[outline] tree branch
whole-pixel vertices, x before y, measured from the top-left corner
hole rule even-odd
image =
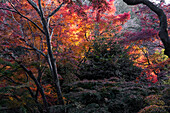
[[[20,13],[10,1],[8,2],[10,3],[12,7],[15,11],[5,8],[5,9],[4,8],[0,8],[1,9],[2,9],[7,10],[18,14],[22,17],[26,19],[32,23],[34,25],[44,34],[46,33],[37,25],[37,24],[27,17]]]
[[[54,15],[58,10],[59,12],[59,10],[62,6],[64,3],[64,2],[58,6],[53,12],[49,14],[47,18],[49,18]]]
[[[46,59],[47,55],[45,55],[42,51],[38,49],[34,46],[29,44],[28,43],[25,39],[21,38],[19,39],[24,42],[25,42],[27,46],[31,47],[31,48],[22,47],[21,45],[21,47],[26,49],[31,50],[32,47],[32,50],[34,50],[41,54],[42,55],[43,55]]]
[[[33,1],[31,0],[27,0],[30,5],[36,10],[40,17],[41,14],[39,9],[38,8],[37,4]]]
[[[41,4],[41,0],[38,0],[38,3],[40,11],[40,18],[43,14],[43,12]]]
[[[9,54],[12,59],[17,62],[20,66],[29,76],[35,83],[40,92],[40,93],[42,97],[45,108],[47,111],[48,113],[48,105],[44,91],[44,89],[43,88],[35,77],[33,73],[31,73],[33,72],[28,69],[26,68],[28,67],[24,67],[26,66],[20,63],[20,62],[16,60],[15,56],[13,54]]]
[[[11,12],[18,13],[16,11],[6,8],[4,8],[0,7],[0,9],[5,10],[7,10]]]
[[[148,0],[123,0],[126,4],[131,5],[143,4],[147,6],[154,12],[158,15],[160,22],[160,27],[159,36],[163,44],[165,49],[164,54],[168,56],[170,59],[170,39],[168,35],[167,26],[167,18],[165,14],[162,9],[161,9]]]

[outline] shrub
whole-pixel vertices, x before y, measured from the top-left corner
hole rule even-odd
[[[130,58],[128,54],[127,53],[128,49],[125,50],[118,42],[114,42],[111,40],[103,38],[101,38],[94,42],[93,46],[91,47],[93,48],[91,52],[89,52],[86,56],[86,61],[81,64],[80,68],[80,72],[78,75],[78,76],[81,80],[84,79],[92,80],[93,79],[101,79],[113,77],[117,77],[123,79],[127,81],[131,81],[136,79],[140,73],[141,71],[141,69],[133,65],[134,63],[128,58]]]
[[[88,80],[78,81],[74,83],[68,84],[63,85],[63,89],[64,95],[67,99],[67,103],[66,108],[67,106],[68,113],[119,113],[136,113],[142,109],[146,106],[148,106],[148,103],[143,99],[147,98],[149,101],[149,95],[155,95],[158,93],[155,91],[157,86],[152,86],[156,88],[151,89],[147,86],[132,82],[123,82],[119,81],[119,82],[112,81],[113,79],[112,77],[111,79],[99,80]],[[160,110],[164,111],[164,108],[160,108]],[[118,81],[118,78],[114,80]],[[163,91],[164,87],[162,87]],[[161,97],[157,98],[160,99]],[[162,102],[161,100],[158,101]]]
[[[147,106],[138,112],[139,113],[168,113],[163,106],[151,105],[149,106]]]
[[[165,105],[165,102],[159,98],[162,96],[158,95],[150,95],[145,98],[145,102],[149,105]]]

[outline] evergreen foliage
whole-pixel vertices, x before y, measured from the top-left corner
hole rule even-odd
[[[90,80],[95,79],[93,80],[100,79],[101,79],[113,77],[117,77],[123,79],[127,81],[131,81],[134,80],[140,75],[141,69],[133,65],[134,64],[133,61],[130,60],[130,57],[127,52],[128,50],[129,49],[124,49],[124,47],[122,47],[120,43],[112,41],[114,40],[112,39],[101,38],[96,40],[95,41],[92,47],[93,49],[91,52],[87,53],[86,58],[87,58],[86,61],[81,64],[80,69],[80,73],[78,76],[81,80],[86,79]]]

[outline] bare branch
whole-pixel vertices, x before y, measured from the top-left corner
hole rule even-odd
[[[23,31],[22,26],[15,18],[12,12],[11,13],[12,17],[16,23],[20,26],[20,29],[22,37],[24,37],[24,35]]]
[[[28,20],[29,21],[34,25],[35,25],[44,35],[45,33],[37,24],[27,17],[20,13],[10,1],[9,2],[15,11],[11,11],[13,10],[10,11],[18,14],[22,17]],[[3,10],[7,10],[9,11],[11,10],[5,9]],[[1,7],[1,9],[2,9],[2,8]]]
[[[47,35],[48,30],[47,29],[49,28],[46,28],[50,25],[49,24],[48,25],[44,15],[41,4],[41,0],[38,0],[39,10],[40,8],[40,14],[41,20],[44,30],[46,34],[44,35]]]
[[[36,10],[39,15],[40,17],[41,15],[40,10],[39,10],[37,5],[34,1],[30,0],[27,0],[30,5]]]
[[[41,0],[38,0],[38,3],[40,11],[41,16],[43,16],[43,12],[41,4]]]
[[[4,8],[0,7],[0,9],[7,10],[11,12],[18,13],[16,11],[6,8]]]
[[[20,15],[24,18],[28,20],[29,21],[34,25],[44,34],[46,33],[34,22],[25,16],[20,13],[17,13]]]
[[[8,81],[18,85],[22,85],[22,83],[17,82],[11,78],[7,76],[5,76],[4,79],[6,79]],[[25,85],[25,87],[26,87],[26,86]]]
[[[36,85],[39,90],[42,97],[45,108],[47,111],[48,113],[48,105],[45,94],[44,93],[44,89],[43,88],[38,81],[32,72],[33,71],[31,71],[24,65],[20,63],[22,62],[17,61],[17,60],[13,54],[9,54],[12,59],[20,65],[20,66],[29,76],[35,83]]]
[[[42,51],[38,49],[35,46],[28,44],[28,42],[25,39],[22,38],[19,39],[27,44],[27,46],[31,47],[31,48],[26,48],[26,47],[23,47],[24,48],[29,50],[31,50],[32,47],[32,50],[34,50],[40,53],[40,54],[43,55],[46,59],[47,55],[45,55]],[[22,47],[22,46],[21,47]]]
[[[50,41],[51,41],[53,34],[54,29],[52,29],[50,37]]]
[[[48,19],[49,18],[54,15],[58,10],[59,12],[59,10],[62,6],[64,3],[64,2],[58,6],[53,12],[48,15]]]

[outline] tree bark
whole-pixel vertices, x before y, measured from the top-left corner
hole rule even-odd
[[[47,54],[49,64],[51,71],[52,76],[53,76],[55,88],[57,93],[58,99],[60,105],[64,105],[64,102],[62,94],[59,80],[57,70],[56,64],[56,60],[54,58],[52,49],[51,40],[53,32],[53,29],[50,36],[49,25],[50,17],[56,13],[61,7],[63,4],[63,3],[55,10],[53,12],[47,19],[47,20],[45,19],[43,11],[41,5],[41,0],[38,0],[39,10],[38,14],[40,15],[42,24],[43,25],[43,29],[45,33],[46,38],[46,42],[48,49],[48,56]]]
[[[165,14],[162,9],[161,9],[148,0],[122,0],[128,5],[132,5],[143,4],[147,6],[154,12],[158,15],[160,22],[160,27],[159,36],[163,44],[165,49],[164,54],[168,56],[170,59],[170,37],[169,39],[167,28],[168,30],[167,25],[167,18]]]

